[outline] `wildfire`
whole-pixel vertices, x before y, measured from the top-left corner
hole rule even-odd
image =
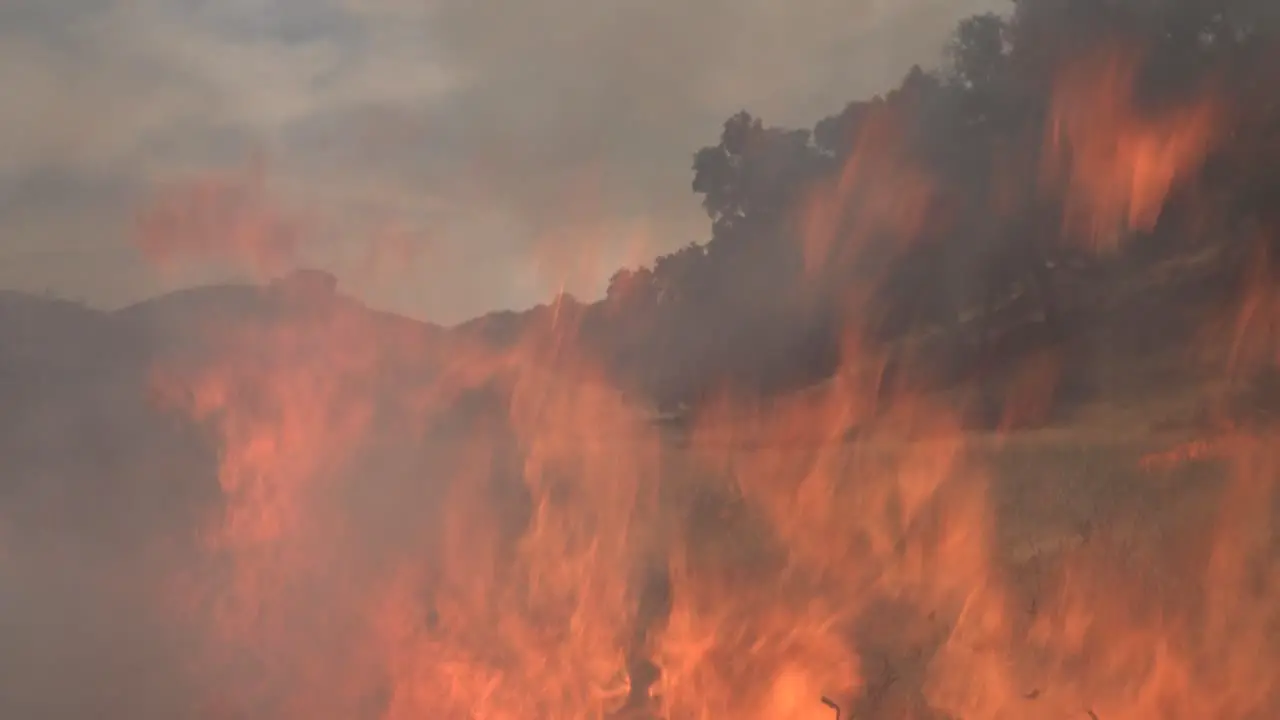
[[[832,264],[846,267],[856,261],[868,243],[887,239],[908,242],[920,235],[929,216],[928,208],[936,200],[933,180],[916,166],[901,149],[904,140],[899,118],[890,110],[875,106],[854,139],[854,149],[835,180],[812,189],[801,213],[800,232],[806,270],[811,275]]]
[[[1091,54],[1066,69],[1057,81],[1050,105],[1046,143],[1048,152],[1043,169],[1044,182],[1054,193],[1065,185],[1064,231],[1095,252],[1115,251],[1128,232],[1150,230],[1155,226],[1170,192],[1197,171],[1210,149],[1217,127],[1217,106],[1208,99],[1200,99],[1156,115],[1139,111],[1134,97],[1141,54],[1125,49]]]
[[[207,691],[206,717],[528,720],[614,718],[817,720],[835,716],[894,719],[1251,718],[1277,706],[1273,628],[1280,619],[1275,570],[1266,564],[1277,457],[1270,437],[1244,437],[1223,446],[1231,479],[1202,493],[1217,515],[1180,507],[1171,527],[1134,519],[1135,528],[1096,536],[1048,527],[1014,512],[1012,497],[1048,503],[1065,471],[1002,467],[1010,461],[965,428],[963,408],[949,400],[906,394],[882,407],[877,353],[851,338],[836,378],[818,388],[767,403],[730,396],[701,410],[681,439],[652,421],[652,411],[622,393],[579,338],[578,306],[560,301],[512,342],[415,336],[338,297],[277,292],[260,318],[211,336],[201,353],[177,355],[155,375],[165,402],[203,424],[216,439],[222,502],[206,530],[205,560],[183,582],[185,622],[207,631],[191,662]],[[1149,120],[1126,104],[1135,68],[1111,57],[1069,73],[1054,98],[1048,171],[1065,180],[1068,228],[1103,248],[1118,229],[1151,227],[1167,195],[1203,158],[1213,126],[1212,110],[1199,105]],[[903,170],[896,188],[877,191],[859,173],[881,176],[874,135],[836,183],[814,198],[805,237],[812,266],[821,265],[845,234],[915,236],[932,195],[929,180]],[[1045,389],[1061,374],[1061,358],[1038,355],[1018,373],[1003,424],[1044,413]],[[252,232],[236,230],[237,246],[275,248]],[[1182,533],[1209,538],[1205,543],[1165,541]]]

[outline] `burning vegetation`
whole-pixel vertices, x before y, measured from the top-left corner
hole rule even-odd
[[[493,316],[446,330],[372,312],[342,295],[325,274],[306,273],[242,292],[210,311],[188,295],[179,322],[130,358],[153,430],[134,445],[141,460],[109,471],[207,482],[124,543],[136,574],[114,599],[168,640],[136,663],[163,668],[172,692],[145,700],[147,682],[94,695],[120,717],[526,720],[541,718],[1004,720],[1270,718],[1280,713],[1280,572],[1274,535],[1280,444],[1267,414],[1276,357],[1277,95],[1258,59],[1280,48],[1280,20],[1265,2],[1020,2],[1009,17],[979,16],[959,25],[944,71],[913,70],[894,92],[851,105],[807,131],[768,127],[745,111],[727,120],[719,144],[696,153],[693,184],[712,222],[711,240],[615,275],[604,301],[583,305],[566,296],[527,313]],[[217,253],[273,274],[298,237],[249,193],[215,184],[166,197],[145,224],[142,246],[164,260]],[[39,550],[17,510],[0,516],[0,577],[31,578]],[[114,315],[116,328],[158,328],[165,312],[153,303]],[[6,507],[42,507],[56,501],[37,487]],[[15,716],[48,716],[37,701],[13,702]],[[15,463],[30,461],[20,438],[6,442]]]

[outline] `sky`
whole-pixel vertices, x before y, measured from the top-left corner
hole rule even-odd
[[[280,272],[292,265],[321,266],[337,274],[343,287],[372,305],[448,324],[495,309],[529,307],[563,288],[587,299],[600,293],[613,270],[707,237],[709,227],[690,188],[692,153],[716,141],[723,120],[744,107],[770,123],[807,127],[849,101],[887,90],[915,63],[935,66],[955,21],[974,12],[1005,9],[998,0],[168,0],[5,0],[0,6],[0,158],[0,287],[58,295],[113,309],[184,285]],[[147,218],[179,198],[186,210],[161,233],[187,261],[159,265],[142,250]],[[282,227],[295,239],[268,263],[245,249]],[[235,203],[209,204],[209,184],[234,188]]]

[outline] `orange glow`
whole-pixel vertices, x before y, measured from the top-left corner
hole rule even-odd
[[[181,263],[219,263],[250,271],[261,277],[268,277],[289,267],[295,260],[302,229],[297,220],[282,212],[268,197],[264,167],[256,164],[248,168],[181,181],[164,186],[138,219],[137,244],[144,255],[158,267],[169,269]]]
[[[423,360],[411,338],[366,322],[364,311],[339,304],[314,306],[312,298],[280,295],[279,316],[266,317],[211,335],[207,359],[195,363],[184,355],[157,371],[156,384],[162,398],[212,427],[220,446],[219,479],[224,505],[205,532],[208,562],[183,579],[186,611],[196,613],[190,621],[207,626],[208,647],[192,660],[213,683],[208,692],[230,714],[269,712],[281,717],[317,717],[316,712],[354,708],[360,698],[361,665],[349,665],[362,648],[359,627],[330,627],[327,618],[366,604],[357,582],[363,571],[353,567],[345,549],[350,531],[335,498],[361,446],[371,442],[370,429],[377,408],[374,379],[402,363]],[[328,687],[328,695],[313,695],[304,688]],[[329,627],[333,631],[317,636],[316,627]]]
[[[1062,371],[1062,358],[1058,352],[1041,350],[1030,356],[1014,370],[999,427],[1006,431],[1028,427],[1033,427],[1046,419],[1052,406]]]
[[[620,708],[630,696],[627,644],[637,616],[633,585],[645,551],[656,480],[657,449],[655,432],[609,387],[592,379],[590,369],[561,354],[557,368],[542,367],[539,353],[548,346],[536,341],[517,350],[518,359],[504,382],[510,390],[506,416],[520,460],[512,471],[529,504],[524,528],[509,528],[481,488],[492,481],[495,437],[476,436],[469,471],[454,479],[435,568],[429,555],[420,566],[425,573],[393,587],[392,615],[385,619],[390,646],[392,695],[385,717],[392,720],[428,717],[602,717]],[[429,606],[436,620],[424,625],[419,619]],[[551,348],[565,348],[564,342],[543,336]]]
[[[905,151],[900,120],[892,110],[878,107],[870,111],[857,132],[852,151],[834,180],[811,189],[800,218],[800,227],[806,270],[811,274],[826,266],[848,267],[858,260],[867,243],[887,240],[899,245],[917,239],[930,215],[929,210],[934,198],[934,180],[914,165]]]
[[[876,378],[868,358],[847,357],[845,373],[813,391],[761,405],[730,396],[697,418],[684,450],[611,387],[575,341],[576,311],[566,308],[505,350],[459,344],[433,350],[395,343],[341,310],[296,312],[224,341],[216,361],[191,375],[168,375],[169,394],[218,430],[225,507],[210,532],[210,567],[226,566],[227,582],[205,576],[194,620],[211,628],[199,665],[226,718],[261,712],[279,718],[600,718],[633,711],[640,717],[816,720],[833,717],[824,696],[865,718],[1079,718],[1243,718],[1272,701],[1272,650],[1257,630],[1275,621],[1270,583],[1249,594],[1276,466],[1264,440],[1247,438],[1228,446],[1236,478],[1223,489],[1207,547],[1162,546],[1134,537],[1144,555],[1127,557],[1103,538],[1075,545],[1047,540],[1023,560],[1000,542],[1014,524],[981,444],[962,429],[955,409],[923,398],[905,399],[875,416]],[[377,533],[339,499],[379,492],[385,480],[355,471],[363,446],[376,445],[376,417],[388,412],[415,432],[441,433],[418,506],[401,509],[410,521],[381,518]],[[374,403],[378,378],[407,363],[423,363],[417,391]],[[1018,576],[1031,561],[1042,567],[1034,594]],[[466,397],[482,399],[461,417]]]
[[[1140,55],[1127,49],[1093,54],[1066,69],[1059,78],[1051,100],[1043,180],[1053,193],[1065,192],[1064,232],[1093,251],[1104,252],[1116,250],[1127,232],[1150,230],[1156,224],[1170,191],[1197,171],[1208,152],[1216,129],[1217,107],[1207,100],[1183,105],[1154,117],[1142,113],[1135,106],[1134,93]]]
[[[1259,235],[1256,239],[1254,252],[1241,288],[1242,295],[1228,340],[1228,378],[1237,381],[1249,377],[1260,369],[1280,364],[1280,293],[1277,289],[1269,236]]]
[[[1217,479],[1182,491],[1157,518],[1147,477],[1118,479],[1100,491],[1088,460],[1118,452],[1081,439],[1079,448],[1013,432],[1046,417],[1065,360],[1042,352],[1012,375],[998,439],[967,427],[965,398],[907,392],[882,401],[885,353],[849,327],[838,374],[821,385],[772,400],[726,395],[702,408],[679,430],[655,423],[654,410],[618,391],[582,336],[585,306],[558,298],[503,340],[414,330],[342,298],[282,292],[262,290],[262,312],[169,356],[154,378],[161,398],[199,423],[216,441],[221,504],[210,520],[202,561],[181,579],[183,621],[201,630],[192,669],[206,682],[198,716],[224,718],[430,720],[661,718],[673,720],[826,720],[838,703],[845,718],[1015,720],[1262,718],[1280,706],[1272,632],[1280,618],[1280,581],[1267,557],[1280,448],[1266,432],[1234,431],[1226,438],[1136,460],[1150,474],[1180,472],[1185,458],[1227,460]],[[1170,190],[1202,158],[1212,123],[1208,109],[1194,108],[1160,121],[1141,120],[1126,103],[1134,69],[1114,59],[1067,78],[1055,99],[1053,174],[1067,179],[1069,227],[1103,249],[1113,230],[1150,227]],[[892,152],[892,123],[873,124],[839,178],[803,207],[803,239],[811,271],[885,237],[910,244],[924,234],[935,186]],[[579,278],[582,237],[541,247],[543,277]],[[1266,294],[1248,302],[1234,336],[1240,349],[1265,340]],[[250,264],[278,257],[236,240]],[[1075,453],[1071,460],[1044,461],[1044,446]],[[203,244],[160,248],[203,254]]]

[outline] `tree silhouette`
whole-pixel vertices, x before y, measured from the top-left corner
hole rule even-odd
[[[694,153],[692,186],[711,222],[707,239],[656,259],[651,267],[619,272],[610,283],[605,305],[619,330],[604,333],[621,373],[665,404],[687,403],[727,382],[766,392],[820,380],[834,369],[835,348],[850,324],[844,307],[851,295],[862,298],[861,329],[870,341],[900,343],[926,330],[953,337],[950,353],[962,366],[991,353],[1002,326],[1040,323],[1061,338],[1076,299],[1064,288],[1063,268],[1081,264],[1063,232],[1064,192],[1045,172],[1045,139],[1053,88],[1065,66],[1111,47],[1130,47],[1143,54],[1134,101],[1152,116],[1212,85],[1232,109],[1193,192],[1172,192],[1165,213],[1172,219],[1204,215],[1207,197],[1224,217],[1280,227],[1280,94],[1268,77],[1280,43],[1280,4],[1264,0],[1019,0],[1004,14],[981,14],[961,20],[945,50],[945,64],[933,73],[915,66],[889,93],[852,102],[808,129],[775,127],[744,110],[726,119],[717,142]],[[816,262],[810,252],[814,197],[826,187],[841,206],[824,208],[829,227]],[[1177,235],[1179,224],[1170,219],[1158,231]],[[1147,244],[1172,252],[1172,241]],[[1119,257],[1104,261],[1117,265],[1135,260]]]

